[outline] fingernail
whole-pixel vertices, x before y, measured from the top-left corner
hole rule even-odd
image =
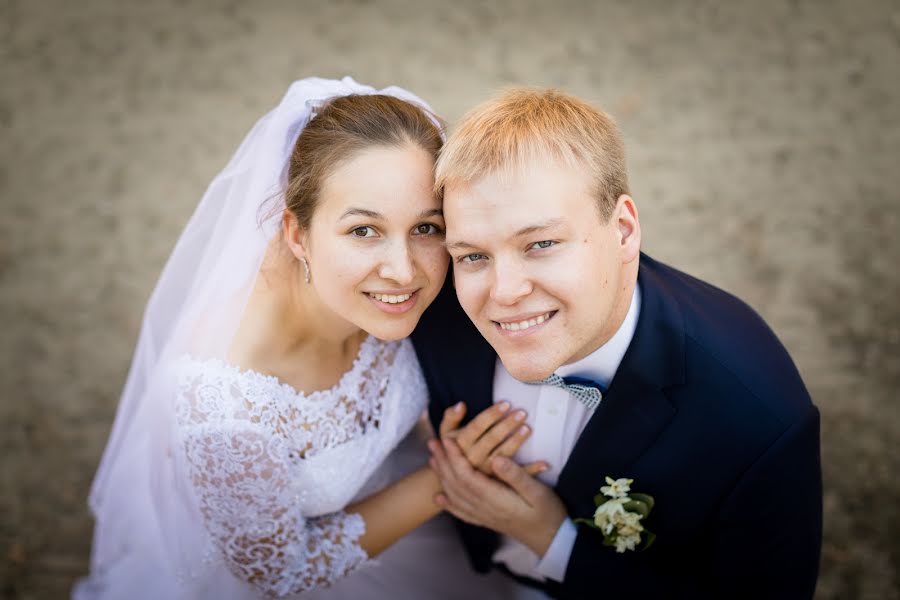
[[[526,418],[526,414],[525,411],[519,410],[514,415],[514,419],[517,421],[522,421]]]
[[[428,448],[431,452],[435,452],[437,449],[437,441],[433,439],[432,439],[427,442],[427,446]]]
[[[463,405],[463,402],[461,401],[454,405],[453,410],[454,412],[458,412],[462,409]]]
[[[500,412],[505,412],[509,409],[510,405],[508,401],[502,401],[497,405]]]
[[[526,435],[530,432],[530,428],[527,426],[523,426],[518,429],[518,434],[522,436]]]

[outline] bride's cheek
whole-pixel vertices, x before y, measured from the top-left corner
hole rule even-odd
[[[422,241],[412,247],[413,259],[421,275],[424,275],[428,282],[429,288],[434,288],[435,292],[442,286],[447,270],[449,262],[449,257],[446,253],[441,243],[429,242]]]

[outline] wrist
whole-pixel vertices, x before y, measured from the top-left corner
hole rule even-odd
[[[543,558],[550,547],[564,521],[566,520],[567,514],[564,511],[555,513],[553,518],[545,519],[529,528],[529,532],[528,539],[521,539],[521,541],[540,558]]]
[[[429,467],[425,466],[416,471],[413,475],[419,482],[420,486],[421,485],[429,491],[429,497],[433,497],[436,494],[443,491],[443,488],[440,480],[436,473]]]

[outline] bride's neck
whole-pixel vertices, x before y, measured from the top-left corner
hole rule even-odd
[[[354,325],[337,316],[321,303],[314,291],[289,264],[282,263],[279,268],[265,268],[261,270],[248,300],[247,306],[233,346],[237,354],[247,357],[254,357],[253,363],[261,359],[274,364],[295,358],[308,360],[310,356],[328,362],[355,355],[362,340],[366,337],[366,333]]]

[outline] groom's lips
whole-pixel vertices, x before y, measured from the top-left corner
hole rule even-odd
[[[517,338],[529,335],[540,330],[557,314],[558,310],[553,310],[544,312],[526,313],[498,321],[492,320],[495,329],[500,335],[510,338]],[[523,328],[511,329],[510,326],[514,326],[521,327],[521,324],[528,321],[544,319],[540,322]]]

